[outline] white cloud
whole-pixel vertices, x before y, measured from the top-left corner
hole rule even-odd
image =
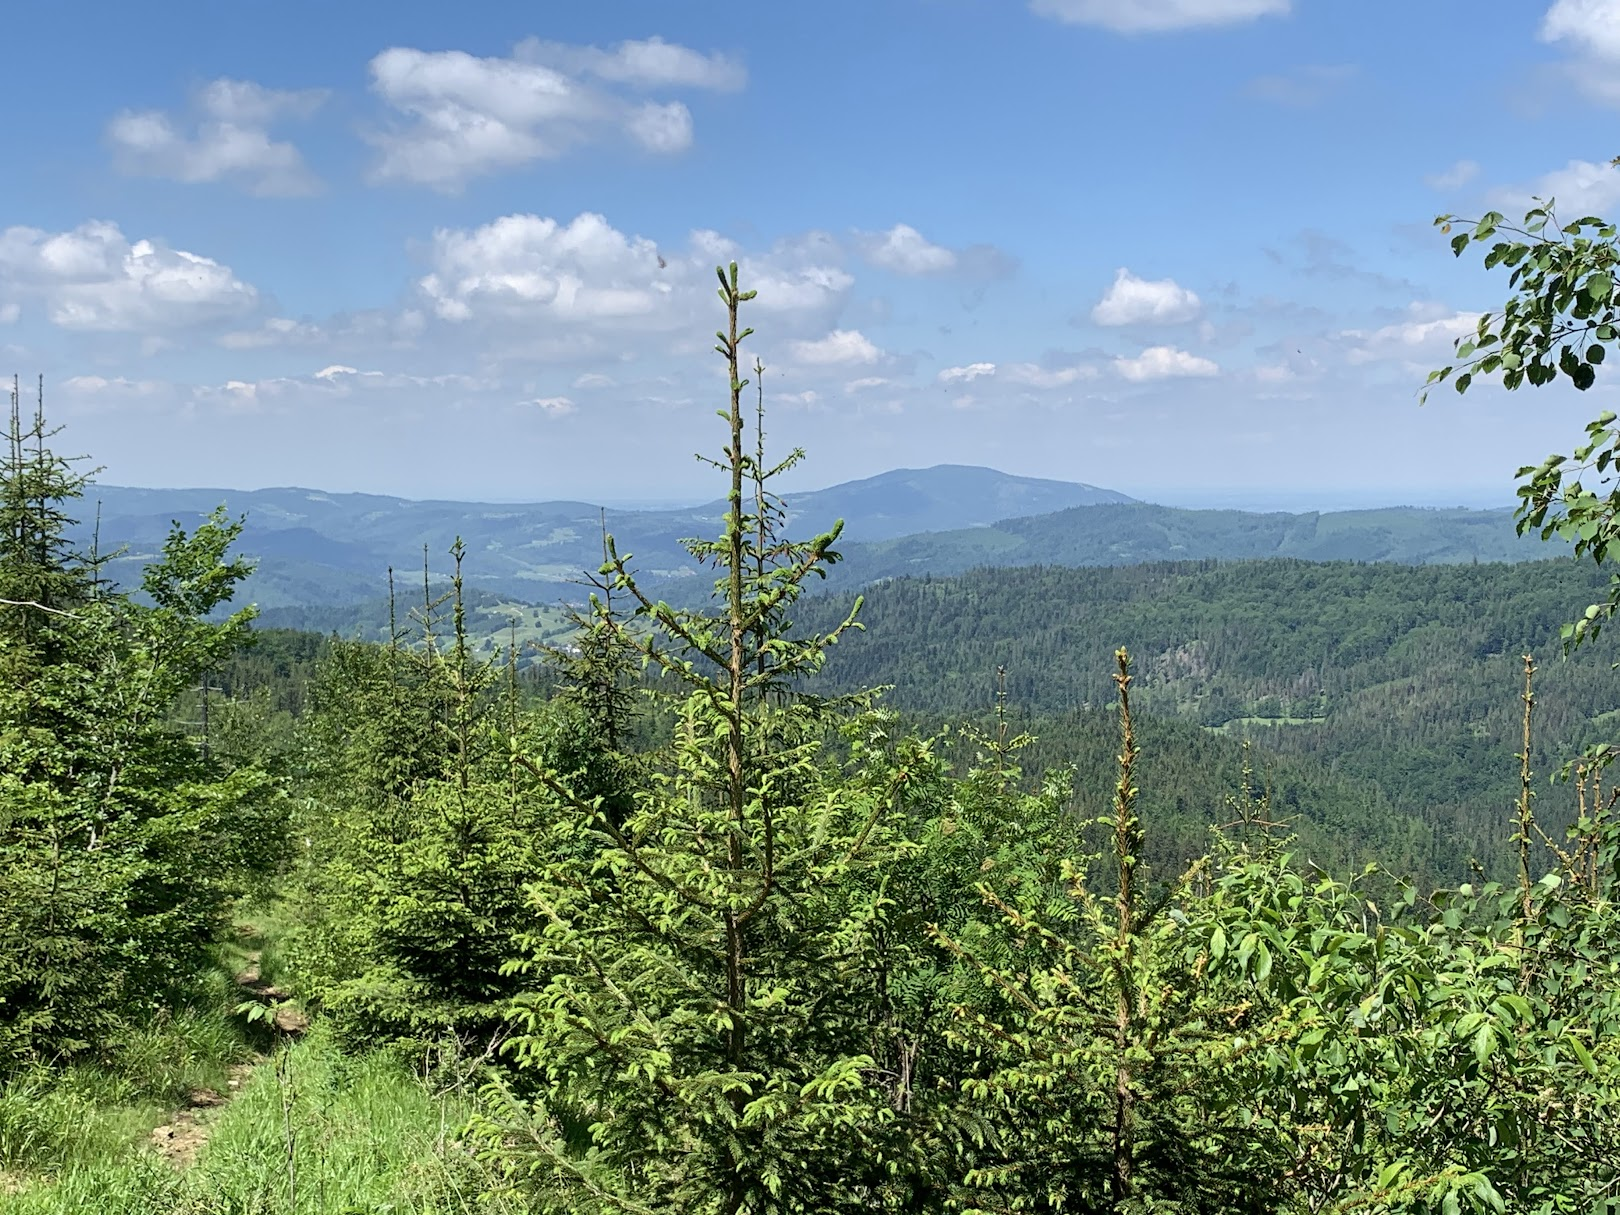
[[[1436,191],[1451,191],[1459,188],[1474,180],[1480,172],[1480,165],[1475,161],[1464,159],[1456,162],[1444,170],[1424,177],[1425,184]]]
[[[1202,305],[1197,295],[1170,279],[1148,281],[1137,277],[1125,268],[1119,268],[1114,282],[1091,312],[1091,318],[1097,325],[1118,326],[1137,324],[1174,324],[1187,322],[1199,317]]]
[[[1539,35],[1543,41],[1563,44],[1572,48],[1574,56],[1568,65],[1571,76],[1582,89],[1595,99],[1612,104],[1620,104],[1620,20],[1620,0],[1555,0],[1544,16]]]
[[[660,279],[657,247],[647,239],[623,235],[598,214],[584,213],[566,225],[534,215],[508,215],[474,230],[440,230],[434,235],[433,271],[419,282],[440,318],[462,323],[478,312],[545,314],[560,320],[628,319],[656,315],[670,284]]]
[[[1209,360],[1170,346],[1154,346],[1146,349],[1134,358],[1115,358],[1114,367],[1123,378],[1135,382],[1144,382],[1172,378],[1197,377],[1211,377],[1220,373],[1218,365]]]
[[[811,366],[871,365],[878,362],[883,358],[882,351],[857,330],[834,330],[821,339],[794,341],[790,348],[796,362]]]
[[[282,317],[267,318],[257,329],[231,331],[218,338],[218,345],[231,350],[257,349],[291,345],[315,345],[325,340],[326,335],[319,325]]]
[[[1011,385],[1042,390],[1066,387],[1083,380],[1096,378],[1096,368],[1085,365],[1076,365],[1059,368],[1046,368],[1034,363],[1019,363],[998,365],[992,362],[979,362],[962,366],[947,368],[938,373],[937,380],[943,384],[968,384],[976,380],[992,378]]]
[[[886,377],[872,376],[854,378],[844,384],[844,390],[849,393],[855,393],[890,385],[892,381]]]
[[[661,103],[649,102],[633,110],[626,121],[626,129],[633,139],[649,151],[662,154],[679,153],[689,147],[693,140],[693,126],[690,110],[680,102]]]
[[[616,133],[657,154],[677,154],[692,145],[693,131],[691,112],[680,101],[642,101],[623,96],[625,90],[657,87],[739,89],[747,78],[736,62],[654,39],[605,49],[532,41],[520,44],[512,57],[478,57],[459,51],[428,52],[399,46],[382,51],[370,63],[373,91],[402,116],[400,124],[370,136],[382,155],[372,174],[374,181],[403,181],[455,192],[470,178],[560,156],[575,148]]]
[[[958,258],[952,250],[928,241],[918,230],[901,222],[884,233],[857,234],[864,254],[872,264],[902,275],[917,276],[949,272],[957,266]]]
[[[753,310],[824,327],[834,320],[854,279],[828,260],[829,252],[817,238],[785,242],[762,254],[748,254],[715,232],[692,232],[686,250],[660,249],[652,240],[619,232],[601,214],[583,213],[567,223],[534,215],[507,215],[475,229],[442,229],[434,235],[430,271],[418,284],[432,314],[451,324],[481,323],[520,326],[532,334],[537,323],[548,323],[547,340],[567,342],[573,355],[588,355],[622,347],[625,332],[689,333],[708,330],[716,262],[738,259],[745,287],[759,291]]]
[[[1549,42],[1570,41],[1581,49],[1608,59],[1620,59],[1620,0],[1555,0],[1545,15],[1540,32],[1541,38]]]
[[[516,48],[517,59],[554,68],[572,75],[591,75],[603,81],[643,88],[682,87],[729,91],[741,90],[747,83],[747,71],[739,61],[723,54],[704,54],[657,38],[623,42],[612,48],[582,47],[530,38]]]
[[[1118,33],[1154,33],[1240,23],[1266,16],[1287,15],[1291,8],[1290,0],[1031,0],[1030,7],[1035,13],[1067,23],[1100,27]]]
[[[933,242],[911,225],[898,223],[883,232],[857,231],[850,234],[855,251],[869,264],[899,275],[911,277],[951,275],[960,279],[986,281],[1009,278],[1017,271],[1017,259],[992,245],[980,244],[954,249]]]
[[[1437,316],[1435,305],[1415,303],[1410,307],[1411,318],[1372,330],[1354,329],[1341,331],[1337,336],[1349,346],[1347,357],[1350,362],[1358,364],[1387,359],[1397,359],[1414,366],[1444,358],[1450,351],[1456,339],[1476,330],[1479,313],[1447,312]]]
[[[19,320],[21,313],[21,307],[16,301],[0,304],[0,325],[10,325],[15,323]]]
[[[97,375],[75,375],[62,380],[60,386],[73,394],[90,395],[112,394],[130,396],[148,396],[163,390],[164,386],[161,382],[150,380],[132,380],[122,377],[109,378]]]
[[[556,397],[536,398],[521,402],[522,405],[535,409],[550,417],[559,417],[576,412],[576,403],[566,396],[554,396]]]
[[[1078,382],[1095,378],[1098,373],[1095,368],[1087,365],[1076,365],[1059,368],[1045,368],[1033,363],[1021,363],[999,367],[997,377],[1011,383],[1038,389],[1049,389],[1066,387]]]
[[[258,292],[217,261],[150,240],[128,241],[116,224],[92,220],[68,232],[52,233],[29,227],[13,227],[0,231],[0,295],[40,298],[51,323],[67,329],[153,333],[231,319],[251,312],[258,306]]]
[[[1620,205],[1620,169],[1609,163],[1572,160],[1562,169],[1548,173],[1527,186],[1510,187],[1493,191],[1490,196],[1493,204],[1503,209],[1529,207],[1532,198],[1553,199],[1559,217],[1566,221],[1593,214],[1605,216]]]
[[[123,111],[108,124],[106,135],[120,170],[131,174],[166,178],[189,184],[231,182],[256,195],[285,196],[312,194],[320,184],[293,143],[271,138],[269,127],[278,120],[308,118],[323,104],[325,93],[319,90],[285,91],[268,89],[252,82],[220,78],[197,91],[192,100],[192,113],[182,122],[159,110]]]
[[[489,393],[500,388],[498,381],[455,373],[426,376],[393,371],[365,370],[346,364],[332,364],[307,375],[273,377],[255,380],[230,379],[221,384],[165,385],[166,394],[183,403],[233,412],[293,413],[302,410],[314,411],[309,416],[319,417],[318,411],[338,401],[349,402],[410,400],[436,408],[459,406],[466,397]]]
[[[992,362],[978,362],[968,365],[946,368],[939,372],[937,379],[941,384],[962,383],[969,383],[977,379],[994,376],[997,370],[996,364]]]

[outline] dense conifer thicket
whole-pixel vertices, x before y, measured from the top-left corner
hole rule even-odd
[[[25,1210],[603,1212],[757,1215],[795,1212],[1588,1213],[1620,1200],[1620,846],[1597,751],[1581,760],[1567,832],[1538,817],[1530,765],[1539,691],[1529,661],[1503,699],[1517,714],[1522,777],[1495,830],[1503,880],[1432,889],[1374,865],[1339,870],[1300,850],[1271,791],[1239,771],[1176,808],[1175,846],[1159,845],[1153,750],[1179,731],[1236,748],[1195,723],[1149,726],[1143,706],[1221,716],[1329,716],[1356,702],[1401,704],[1398,617],[1471,615],[1466,570],[1403,603],[1382,571],[1278,566],[1300,593],[1297,624],[1240,607],[1266,570],[1157,569],[1109,584],[1116,600],[1077,648],[1058,575],[1026,571],[999,608],[1027,623],[1029,663],[1019,668],[925,582],[824,611],[803,596],[835,562],[840,524],[804,541],[786,535],[774,480],[801,456],[767,457],[762,402],[749,407],[740,315],[751,298],[733,265],[719,274],[728,392],[717,468],[729,503],[722,534],[689,547],[713,572],[714,596],[700,609],[655,600],[611,539],[573,642],[553,656],[554,696],[530,695],[513,660],[472,651],[461,583],[399,611],[384,645],[278,635],[238,656],[246,614],[214,619],[242,572],[225,518],[174,537],[136,595],[114,591],[59,537],[79,482],[45,446],[45,420],[14,417],[1,483],[0,900],[0,1177]],[[138,1026],[178,1015],[245,894],[278,926],[242,977],[238,1025],[303,1029],[282,1003],[296,999],[316,1022],[309,1042],[259,1039],[274,1055],[236,1104],[259,1112],[258,1134],[220,1135],[185,1172],[132,1156],[114,1173],[41,1138],[27,1110],[74,1068],[128,1069]],[[827,679],[864,616],[872,632],[923,630],[938,648],[864,668],[951,710],[950,657],[1007,666],[1009,693],[987,720],[935,734],[910,729],[869,690]],[[1232,674],[1219,715],[1198,679],[1199,652],[1266,629],[1273,656]],[[1014,709],[1044,686],[1092,702],[1075,734],[1031,738]],[[1158,612],[1164,581],[1204,578],[1214,609],[1197,621]],[[1518,646],[1520,621],[1486,611],[1479,662]],[[1358,831],[1405,812],[1373,801],[1345,814]],[[1132,636],[1140,654],[1088,655],[1111,627]],[[1345,680],[1302,678],[1332,657]],[[1361,616],[1328,606],[1354,590]]]
[[[260,769],[200,750],[169,722],[175,698],[241,646],[252,611],[209,621],[247,569],[226,557],[240,527],[219,516],[191,534],[175,529],[159,563],[146,570],[140,603],[102,585],[96,555],[75,553],[62,540],[68,511],[85,484],[50,448],[42,409],[27,419],[14,389],[0,472],[0,1066],[116,1049],[121,1037],[182,995],[221,926],[223,910],[248,879],[278,861],[285,816],[281,792]]]

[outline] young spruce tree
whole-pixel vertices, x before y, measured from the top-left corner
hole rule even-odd
[[[603,573],[636,607],[632,620],[600,617],[672,685],[676,724],[661,766],[647,773],[625,805],[520,751],[512,756],[553,812],[546,864],[529,889],[535,917],[518,970],[526,977],[511,1049],[531,1097],[502,1124],[486,1126],[515,1183],[548,1211],[675,1211],[721,1215],[872,1210],[885,1206],[901,1170],[891,1132],[896,1116],[872,1056],[881,926],[891,910],[881,866],[908,847],[893,810],[906,773],[891,764],[870,719],[806,694],[800,684],[853,621],[853,613],[828,634],[795,639],[787,613],[804,586],[834,561],[839,525],[803,544],[779,536],[780,509],[767,486],[800,459],[799,451],[772,467],[746,439],[739,311],[754,293],[740,288],[735,264],[719,276],[728,327],[717,336],[728,374],[727,445],[716,465],[728,478],[728,509],[720,539],[687,546],[718,572],[713,608],[685,611],[650,599],[610,540]],[[849,744],[846,764],[833,763],[824,745],[841,728]]]
[[[25,419],[15,389],[0,467],[0,1067],[115,1048],[122,1032],[177,999],[213,940],[226,905],[247,875],[271,867],[279,855],[282,821],[278,799],[265,774],[247,765],[227,772],[173,726],[168,713],[178,697],[242,644],[251,608],[218,622],[210,619],[250,567],[226,556],[240,529],[218,512],[190,533],[175,525],[157,562],[145,570],[140,603],[101,582],[98,559],[78,554],[67,536],[69,503],[81,496],[86,480],[50,450],[42,406]]]

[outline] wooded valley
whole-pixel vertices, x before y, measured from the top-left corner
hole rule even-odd
[[[1552,528],[1576,553],[1535,563],[1412,565],[1241,559],[1062,569],[1059,558],[936,576],[837,579],[841,524],[798,530],[775,487],[803,453],[767,454],[742,329],[752,297],[734,264],[719,272],[727,395],[715,469],[726,506],[714,538],[689,542],[714,594],[665,600],[609,535],[588,596],[538,662],[472,631],[469,555],[453,542],[448,586],[396,587],[381,641],[253,627],[254,609],[234,606],[244,525],[223,511],[170,532],[136,586],[69,530],[87,481],[53,450],[49,419],[14,395],[0,491],[0,1209],[21,1212],[785,1212],[1590,1213],[1620,1204],[1620,847],[1606,771],[1619,712],[1607,620],[1620,596],[1604,570],[1614,503],[1568,489],[1557,461],[1534,473],[1520,514],[1528,534]],[[1583,275],[1580,299],[1546,296],[1594,329],[1583,355],[1483,319],[1476,348],[1581,380],[1614,337],[1615,285]],[[1576,458],[1611,465],[1620,435],[1605,414]],[[1602,227],[1575,267],[1608,275],[1616,235]],[[1137,504],[1086,506],[1118,537]],[[1539,257],[1571,247],[1526,236]]]

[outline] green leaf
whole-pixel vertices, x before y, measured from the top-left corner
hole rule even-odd
[[[1575,1036],[1567,1036],[1564,1040],[1569,1047],[1582,1068],[1591,1076],[1596,1077],[1599,1071],[1592,1056],[1585,1046]]]

